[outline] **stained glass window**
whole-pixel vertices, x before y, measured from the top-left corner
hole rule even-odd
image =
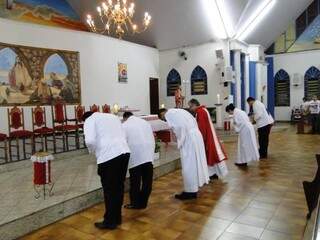
[[[194,95],[206,95],[207,93],[207,75],[205,71],[202,67],[198,66],[193,70],[193,71],[191,75],[191,94]]]
[[[290,78],[288,74],[285,70],[282,69],[278,71],[275,76],[275,106],[290,106]]]
[[[306,71],[304,79],[305,83],[305,97],[309,98],[310,100],[314,95],[319,96],[320,96],[320,70],[317,68],[313,66]]]
[[[176,69],[172,69],[169,73],[167,77],[167,96],[174,96],[175,94],[175,92],[179,85],[181,85],[181,77],[179,73]]]

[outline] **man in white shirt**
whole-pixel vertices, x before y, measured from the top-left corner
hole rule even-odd
[[[273,118],[270,115],[267,111],[265,105],[261,102],[260,101],[253,98],[254,97],[249,97],[247,100],[248,103],[252,112],[254,120],[256,123],[258,130],[259,150],[260,158],[267,158],[268,154],[269,136],[271,128],[274,122]]]
[[[180,149],[183,182],[184,184],[184,191],[180,194],[176,194],[175,198],[180,200],[195,199],[197,198],[197,193],[200,187],[209,182],[209,176],[205,150],[203,138],[199,129],[197,123],[195,119],[190,113],[183,109],[159,109],[159,118],[167,122],[168,124],[173,130],[177,139],[178,149]]]
[[[317,97],[318,96],[313,96],[311,101],[309,102],[308,107],[309,105],[310,119],[312,127],[312,134],[320,133],[319,124],[320,126],[319,120],[320,122],[319,112],[320,114],[320,102]]]
[[[124,183],[126,176],[127,169],[130,156],[130,151],[126,141],[126,136],[119,118],[111,114],[87,112],[83,116],[85,141],[88,148],[89,152],[96,155],[98,167],[98,174],[100,177],[104,195],[105,205],[104,221],[95,223],[95,226],[100,229],[114,229],[122,223],[121,215],[121,211],[123,203],[124,193]]]
[[[155,141],[152,129],[150,124],[146,121],[140,118],[136,117],[130,112],[125,112],[123,115],[124,124],[123,122],[123,128],[126,134],[126,138],[131,152],[129,161],[130,183],[130,204],[125,205],[125,208],[132,209],[143,209],[147,207],[148,201],[150,195],[152,190],[153,174],[153,163],[155,148]]]

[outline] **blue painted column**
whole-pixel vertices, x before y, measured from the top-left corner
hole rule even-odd
[[[241,81],[241,106],[242,110],[245,110],[246,99],[245,86],[246,88],[245,81],[245,54],[243,53],[241,53],[240,67],[241,71],[241,77],[240,75]]]
[[[235,84],[233,83],[231,83],[230,88],[230,93],[233,97],[233,102],[236,106],[236,97]],[[230,66],[231,66],[233,71],[235,71],[235,64],[234,51],[232,50],[230,50]]]
[[[275,102],[275,91],[274,72],[274,61],[273,57],[266,57],[266,62],[268,63],[267,72],[267,80],[268,102],[268,107],[267,105],[268,110],[272,115],[274,118]]]
[[[249,93],[250,97],[256,98],[256,62],[254,61],[250,61],[249,64]]]

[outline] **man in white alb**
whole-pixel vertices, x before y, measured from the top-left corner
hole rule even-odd
[[[177,140],[178,147],[180,150],[182,170],[182,174],[184,186],[184,191],[180,194],[175,195],[175,199],[176,198],[180,200],[193,199],[197,198],[197,193],[200,187],[209,182],[209,176],[206,158],[204,143],[202,136],[195,119],[190,113],[185,110],[181,109],[161,109],[159,112],[159,118],[167,122],[172,129],[176,136]]]
[[[229,104],[226,108],[227,113],[233,116],[235,131],[239,133],[238,142],[238,149],[237,158],[234,165],[241,166],[247,166],[247,163],[253,161],[259,161],[259,154],[256,137],[253,125],[250,121],[248,116],[245,112],[240,109],[236,108],[233,104]]]
[[[271,117],[267,111],[265,106],[261,101],[257,100],[252,97],[247,98],[248,105],[249,103],[250,108],[252,107],[254,122],[255,120],[258,129],[259,149],[260,158],[267,158],[268,154],[269,136],[271,129],[272,126],[274,122],[272,117]]]
[[[95,226],[100,229],[114,229],[122,223],[121,212],[124,195],[124,183],[126,176],[130,152],[126,139],[125,133],[119,118],[111,114],[87,112],[83,115],[85,141],[88,148],[89,152],[94,153],[97,159],[98,169],[98,174],[100,177],[104,195],[105,207],[104,221],[95,223]]]
[[[153,164],[155,148],[155,141],[153,133],[151,126],[147,121],[140,118],[136,117],[130,112],[125,112],[123,115],[123,121],[124,119],[123,127],[126,134],[126,138],[131,152],[129,162],[130,184],[130,204],[125,205],[125,208],[132,209],[143,209],[147,207],[148,201],[150,195],[152,190],[153,172]]]

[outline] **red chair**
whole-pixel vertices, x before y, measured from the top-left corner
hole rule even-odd
[[[83,129],[83,123],[82,118],[85,112],[85,107],[80,105],[76,106],[74,108],[75,115],[75,119],[79,128],[82,129]]]
[[[95,104],[91,106],[90,107],[90,111],[93,112],[100,112],[100,107]]]
[[[4,153],[4,158],[6,164],[8,161],[8,148],[7,139],[7,135],[5,134],[0,133],[0,143],[2,143],[2,146],[0,146],[0,149],[3,149]]]
[[[102,106],[102,112],[105,113],[111,113],[111,110],[110,105],[105,104],[105,105]]]
[[[40,143],[42,148],[41,150],[44,151],[48,151],[48,143],[49,141],[53,143],[53,150],[56,154],[56,145],[55,134],[53,128],[48,128],[46,124],[46,112],[44,107],[38,106],[36,108],[32,108],[32,123],[34,138],[34,149],[35,153],[37,151],[36,147],[37,143]],[[41,138],[41,142],[36,142],[37,138]],[[52,141],[47,138],[49,137],[52,136]]]
[[[86,147],[85,142],[83,131],[83,128],[84,124],[82,119],[83,115],[85,112],[85,107],[80,105],[74,107],[75,117],[76,123],[79,129],[79,138],[82,137],[83,141],[83,146]]]
[[[15,147],[17,150],[17,154],[16,156],[18,161],[21,160],[20,157],[20,145],[19,143],[22,139],[23,155],[24,159],[27,159],[26,145],[30,145],[31,146],[31,150],[30,155],[32,155],[34,149],[33,132],[26,130],[25,131],[24,118],[24,110],[19,108],[16,106],[11,109],[12,110],[7,109],[8,114],[9,136],[9,153],[11,161],[13,158],[12,151],[12,147]],[[26,143],[26,139],[30,139],[30,143]],[[15,140],[16,144],[16,145],[11,144]]]
[[[69,137],[74,138],[75,142],[75,145],[76,149],[79,149],[79,128],[77,124],[78,123],[72,124],[69,123],[71,122],[75,122],[75,119],[68,119],[67,117],[66,104],[61,100],[56,100],[51,107],[52,113],[52,124],[56,137],[56,139],[58,139],[62,140],[63,146],[63,151],[69,151],[69,146],[71,146],[69,143]],[[62,138],[57,138],[57,134],[62,136]]]

